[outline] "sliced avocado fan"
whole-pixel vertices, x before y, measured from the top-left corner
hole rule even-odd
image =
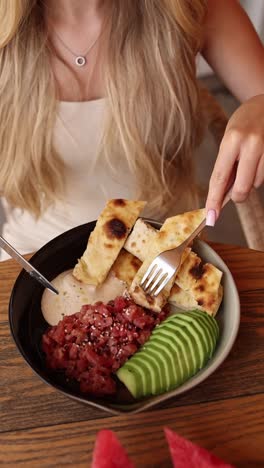
[[[157,395],[176,388],[182,384],[204,367],[213,354],[219,337],[219,328],[215,318],[200,310],[195,310],[176,314],[170,316],[154,329],[150,338],[117,372],[116,374],[119,379],[136,399],[152,395]]]

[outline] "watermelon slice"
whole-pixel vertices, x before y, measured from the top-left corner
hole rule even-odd
[[[93,454],[92,467],[90,468],[135,468],[134,464],[130,461],[125,450],[124,449],[116,436],[112,431],[108,430],[100,430],[97,435]]]
[[[174,468],[235,468],[234,466],[226,463],[222,461],[214,455],[209,452],[203,448],[199,446],[180,436],[168,428],[164,428],[165,433],[167,441],[169,446]]]

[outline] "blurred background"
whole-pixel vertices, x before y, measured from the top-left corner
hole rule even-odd
[[[231,202],[226,207],[217,223],[216,227],[208,230],[208,238],[213,241],[243,246],[247,246],[246,240],[238,217],[236,209]],[[236,100],[214,74],[210,68],[202,58],[198,58],[198,76],[201,81],[210,91],[221,105],[229,117],[239,105]],[[217,147],[212,137],[208,135],[202,145],[197,156],[198,166],[198,174],[200,182],[204,185],[207,185],[217,154]],[[264,40],[264,0],[242,0],[240,2],[253,22],[254,26],[263,42]],[[0,233],[4,220],[3,211],[0,203]],[[259,190],[260,198],[264,206],[264,187]]]

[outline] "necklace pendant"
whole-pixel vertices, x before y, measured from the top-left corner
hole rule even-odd
[[[83,67],[86,63],[86,58],[83,56],[77,56],[75,60],[75,64],[80,67]]]

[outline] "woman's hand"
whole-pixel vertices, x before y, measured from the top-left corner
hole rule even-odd
[[[207,218],[207,225],[213,226],[220,212],[223,199],[228,188],[233,172],[237,166],[234,184],[232,192],[232,200],[235,202],[243,202],[247,197],[253,187],[258,188],[264,181],[264,94],[251,98],[239,107],[230,119],[225,132],[211,177],[209,185],[209,190],[206,204]]]

